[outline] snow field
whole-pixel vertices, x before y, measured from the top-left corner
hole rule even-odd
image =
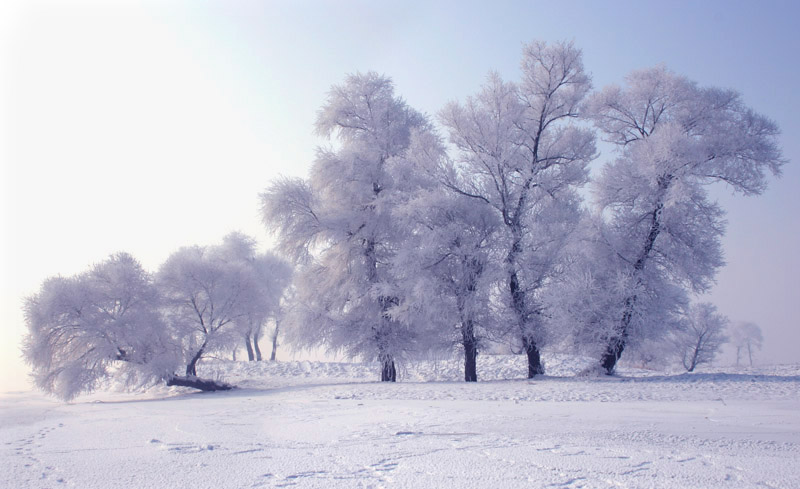
[[[672,375],[628,369],[615,378],[557,377],[571,362],[547,356],[551,376],[536,380],[501,380],[524,372],[522,358],[481,356],[481,383],[458,383],[458,361],[420,362],[402,370],[403,381],[393,385],[374,381],[378,365],[304,362],[207,362],[200,375],[219,376],[242,386],[235,391],[203,394],[181,389],[158,388],[138,394],[103,392],[66,404],[31,393],[10,393],[0,396],[0,488],[93,488],[405,487],[560,487],[575,488],[800,487],[800,366],[782,366],[743,371],[717,369],[689,375]]]

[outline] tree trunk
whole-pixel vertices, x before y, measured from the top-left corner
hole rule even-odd
[[[462,333],[464,352],[464,373],[466,382],[477,382],[477,367],[476,363],[477,355],[477,342],[474,335],[473,327],[471,321],[467,321],[466,324],[462,324]]]
[[[544,367],[541,361],[540,351],[534,340],[529,339],[526,334],[527,326],[527,316],[524,294],[519,285],[517,273],[514,272],[510,274],[509,285],[514,310],[518,317],[519,325],[522,336],[522,344],[528,360],[528,369],[527,378],[534,378],[535,376],[544,374]]]
[[[606,351],[601,358],[601,366],[605,371],[606,375],[613,375],[615,371],[616,365],[625,347],[625,338],[619,338],[615,341],[612,341],[607,347]]]
[[[270,361],[276,361],[276,354],[278,343],[279,323],[276,319],[276,323],[274,332],[272,338],[272,349],[270,359]]]
[[[256,361],[262,361],[262,353],[259,346],[259,340],[260,336],[258,333],[254,333],[253,338],[253,346],[255,351]]]
[[[390,355],[382,360],[382,364],[381,379],[382,382],[396,382],[396,374],[395,363]]]
[[[529,379],[533,378],[537,375],[544,375],[544,367],[541,361],[540,351],[534,341],[523,338],[523,348],[526,354],[528,362],[528,371],[527,378]]]
[[[689,365],[684,365],[687,369],[688,372],[693,372],[698,364],[699,355],[702,348],[702,344],[703,336],[702,334],[695,345],[694,345],[689,363]]]
[[[251,334],[248,332],[245,336],[245,343],[248,356],[248,361],[252,361],[251,362],[255,360],[253,348],[251,342]]]
[[[196,365],[203,354],[207,343],[204,342],[196,353],[192,358],[188,364],[186,368],[186,376],[196,376]]]
[[[626,346],[630,322],[631,322],[638,297],[636,294],[627,298],[625,302],[625,307],[620,325],[620,336],[611,340],[607,346],[606,351],[601,358],[601,365],[607,375],[613,375],[615,371],[616,365],[622,354]],[[635,270],[640,271],[644,265],[645,257],[641,257],[634,266]],[[649,253],[649,249],[645,253]],[[652,248],[652,242],[650,248]]]
[[[697,365],[698,361],[697,361],[699,353],[699,349],[694,349],[692,352],[691,357],[688,362],[686,360],[684,356],[684,366],[687,370],[687,372],[693,372]]]
[[[203,391],[211,391],[230,390],[234,387],[229,384],[205,379],[201,379],[192,375],[188,375],[184,377],[174,376],[167,379],[166,386],[180,386],[194,388]]]
[[[466,280],[463,293],[459,294],[457,305],[461,319],[462,345],[464,348],[464,378],[466,382],[477,382],[477,355],[478,351],[472,314],[468,308],[466,302],[474,297],[478,289],[477,280],[483,272],[483,264],[475,257],[465,258],[463,264],[470,272]]]
[[[749,360],[750,367],[753,367],[752,344],[748,342],[747,347],[748,356]]]
[[[637,299],[637,294],[626,297],[624,310],[620,325],[620,337],[611,341],[601,359],[601,365],[608,375],[613,375],[617,363],[626,345],[627,338]],[[653,249],[661,230],[660,219],[664,205],[660,197],[651,214],[651,225],[641,253],[634,265],[634,272],[636,276],[643,270]],[[661,195],[665,194],[673,178],[671,175],[665,175],[658,178],[658,184]]]

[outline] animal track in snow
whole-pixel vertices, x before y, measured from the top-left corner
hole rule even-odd
[[[42,443],[48,436],[53,431],[64,426],[62,422],[55,426],[45,426],[29,436],[5,444],[12,447],[16,456],[23,458],[22,467],[28,471],[31,475],[39,480],[53,480],[55,483],[62,484],[66,482],[63,477],[53,478],[57,469],[51,465],[45,465],[37,456],[36,450],[42,448]]]
[[[650,468],[646,466],[651,465],[652,462],[648,461],[644,461],[636,465],[631,466],[629,470],[621,473],[621,475],[629,475],[634,474],[640,472],[645,472],[650,470]]]
[[[572,487],[572,485],[576,483],[580,483],[588,479],[585,477],[575,477],[567,480],[567,481],[549,484],[545,487],[552,487],[565,488]],[[582,484],[576,487],[584,487]]]
[[[150,444],[159,445],[160,449],[183,454],[188,454],[199,453],[207,451],[212,451],[220,448],[220,444],[201,444],[185,442],[170,443],[166,443],[154,438],[149,441]]]
[[[294,479],[309,478],[316,477],[323,474],[327,474],[327,471],[306,471],[295,474],[292,474],[285,477],[285,479],[290,480]]]
[[[371,469],[377,472],[388,472],[392,471],[396,469],[399,464],[388,459],[385,459],[369,466]]]

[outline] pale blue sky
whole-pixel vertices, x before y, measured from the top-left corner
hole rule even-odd
[[[20,304],[48,275],[76,273],[113,252],[127,249],[153,271],[173,249],[185,244],[214,242],[235,228],[267,240],[257,216],[257,195],[277,173],[304,176],[319,140],[312,133],[312,123],[329,87],[349,72],[375,70],[393,77],[397,90],[413,107],[433,115],[447,102],[475,92],[491,68],[510,80],[517,77],[521,46],[530,40],[572,40],[584,51],[584,62],[597,87],[620,80],[631,70],[661,63],[701,84],[736,88],[751,106],[776,120],[783,131],[782,144],[788,160],[784,177],[759,198],[730,197],[723,188],[714,190],[729,211],[729,231],[724,243],[728,265],[721,273],[711,298],[730,318],[756,320],[765,332],[764,360],[800,362],[800,329],[798,325],[800,250],[800,169],[798,67],[800,36],[795,29],[800,10],[793,2],[509,2],[239,2],[34,1],[5,4],[1,12],[0,158],[2,163],[2,300],[0,338],[0,386],[19,386],[25,371],[15,357],[23,330]]]

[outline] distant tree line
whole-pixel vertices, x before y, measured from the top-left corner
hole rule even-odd
[[[255,255],[253,242],[242,235],[230,235],[220,247],[189,247],[174,253],[152,278],[129,255],[116,255],[79,277],[49,279],[25,305],[30,333],[25,351],[42,388],[70,397],[114,369],[136,371],[131,375],[182,385],[196,381],[196,364],[208,353],[228,349],[244,339],[252,360],[266,319],[278,318],[287,340],[297,348],[321,348],[355,358],[379,360],[382,381],[396,381],[398,363],[443,350],[463,352],[465,381],[477,381],[477,354],[490,343],[502,343],[527,357],[527,378],[546,373],[540,352],[549,345],[596,357],[598,371],[611,375],[625,352],[673,351],[689,371],[711,360],[725,339],[726,318],[708,303],[692,303],[693,297],[709,290],[723,261],[720,240],[725,231],[724,210],[708,197],[708,185],[721,182],[737,194],[757,195],[765,191],[769,175],[779,176],[783,163],[776,123],[748,108],[734,90],[703,87],[662,67],[633,71],[619,84],[594,91],[579,50],[571,43],[534,42],[524,47],[519,81],[506,81],[494,72],[473,96],[446,105],[434,120],[410,107],[395,91],[391,78],[372,72],[351,74],[332,88],[316,119],[315,131],[332,142],[319,148],[307,178],[278,177],[261,195],[263,224],[277,236],[277,250],[295,269],[271,254]],[[615,156],[591,179],[589,165],[597,156],[597,135],[615,146]],[[760,335],[740,333],[738,356],[760,346]],[[580,190],[588,184],[590,200]]]

